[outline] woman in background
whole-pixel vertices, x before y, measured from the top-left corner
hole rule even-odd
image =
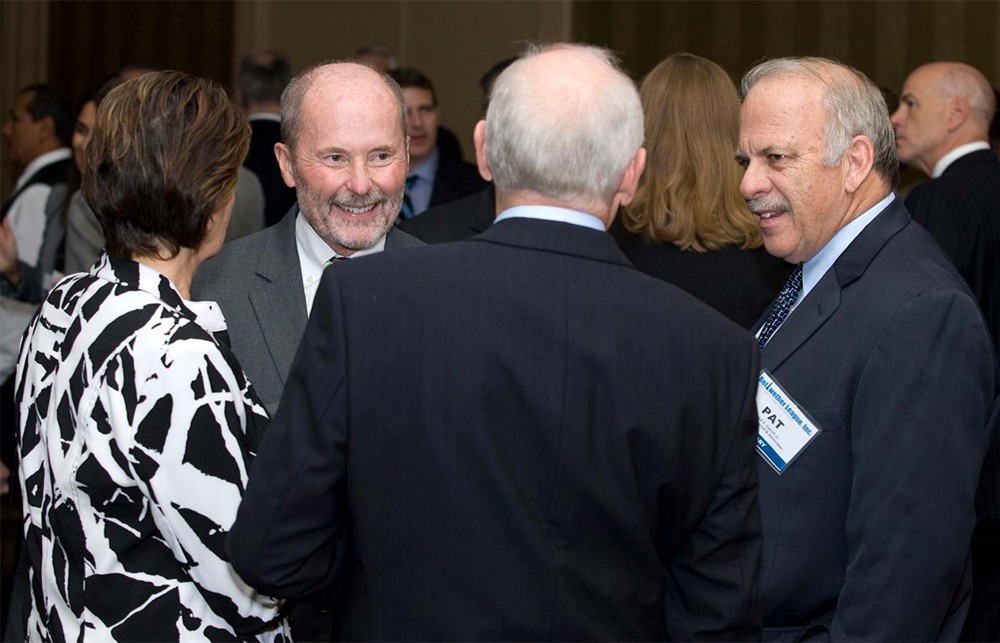
[[[250,460],[266,415],[224,340],[225,321],[215,303],[188,301],[191,281],[200,264],[220,249],[233,205],[238,169],[248,150],[250,128],[220,85],[178,72],[151,72],[117,86],[102,100],[87,150],[82,192],[107,234],[106,249],[89,272],[70,275],[53,288],[26,332],[17,365],[18,436],[31,590],[27,627],[28,640],[283,640],[288,634],[275,603],[241,582],[224,558],[224,541],[246,485]]]
[[[620,213],[612,232],[622,250],[639,270],[682,288],[745,328],[752,327],[785,283],[792,266],[770,256],[762,248],[762,232],[738,190],[743,171],[733,158],[737,149],[740,102],[736,87],[723,69],[710,60],[682,52],[664,59],[642,81],[640,92],[644,112],[647,165],[633,202]]]

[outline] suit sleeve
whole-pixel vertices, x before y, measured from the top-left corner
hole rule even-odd
[[[942,192],[932,181],[914,188],[908,196],[905,203],[913,218],[925,228],[940,246],[967,282],[974,269],[972,265],[970,249],[973,243],[974,233],[969,228],[969,222],[956,211],[954,198]]]
[[[716,457],[721,461],[721,472],[707,511],[690,537],[668,561],[664,606],[667,640],[713,640],[720,641],[759,640],[761,624],[758,577],[761,548],[761,525],[758,504],[758,487],[755,449],[757,432],[756,385],[759,368],[759,354],[755,343],[749,341],[740,347],[745,349],[742,369],[734,368],[726,372],[740,384],[731,385],[732,395],[715,403],[730,405],[718,416],[726,428],[706,427],[719,433]],[[727,355],[729,361],[736,362],[735,355]]]
[[[343,555],[346,511],[346,437],[345,344],[339,312],[340,301],[334,278],[324,277],[290,373],[279,408],[262,442],[252,468],[249,485],[228,540],[228,552],[234,567],[250,584],[271,595],[325,605],[335,601]]]
[[[904,301],[883,331],[857,381],[851,421],[852,488],[846,527],[848,549],[846,576],[830,631],[831,640],[939,640],[950,603],[966,589],[962,585],[975,518],[974,501],[979,473],[988,443],[987,418],[995,389],[990,343],[972,298],[951,290],[924,293]]]

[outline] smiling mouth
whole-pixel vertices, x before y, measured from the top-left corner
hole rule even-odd
[[[357,215],[365,214],[371,211],[379,204],[374,203],[367,206],[359,207],[353,207],[342,205],[338,205],[341,209],[347,212]]]

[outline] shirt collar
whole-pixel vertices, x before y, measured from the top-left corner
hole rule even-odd
[[[38,170],[47,165],[72,157],[72,149],[64,147],[42,154],[31,161],[25,168],[18,180],[15,187],[15,191],[21,188]]]
[[[949,166],[959,158],[974,151],[990,149],[989,143],[985,141],[978,141],[958,146],[943,156],[936,164],[930,178],[939,178]]]
[[[108,257],[107,253],[102,253],[98,260],[90,270],[90,275],[133,289],[143,291],[160,301],[169,309],[194,322],[210,334],[227,330],[227,325],[220,307],[213,301],[192,301],[184,298],[169,278],[151,267],[133,260]]]
[[[418,165],[409,168],[408,176],[416,176],[429,183],[433,183],[437,172],[440,156],[439,150],[435,147],[430,153],[426,159]]]
[[[808,293],[870,222],[892,202],[894,196],[891,192],[887,197],[840,229],[828,243],[812,258],[803,264],[803,283],[801,293],[795,305],[802,301]]]
[[[296,215],[295,228],[295,234],[304,287],[308,287],[320,279],[323,271],[332,257],[340,255],[332,250],[329,246],[316,232],[300,212]],[[380,252],[385,248],[385,234],[372,247],[354,252],[350,258],[354,258]]]
[[[280,114],[269,112],[255,112],[248,115],[247,119],[251,121],[257,120],[260,121],[272,121],[278,123],[282,122]]]
[[[560,222],[586,227],[597,231],[606,232],[606,228],[603,222],[596,216],[586,213],[569,209],[552,206],[534,205],[515,206],[504,211],[496,218],[496,222],[513,218],[526,218]]]

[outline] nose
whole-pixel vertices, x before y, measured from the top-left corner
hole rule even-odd
[[[891,116],[890,121],[895,131],[897,131],[901,127],[903,118],[902,113],[903,106],[900,106]]]
[[[349,176],[345,186],[354,193],[360,195],[367,194],[371,188],[372,183],[369,173],[369,169],[367,165],[364,161],[360,159],[351,164],[349,171]]]
[[[11,133],[11,121],[7,120],[4,123],[0,132],[4,137],[10,137]]]
[[[423,127],[423,116],[419,109],[408,110],[408,126],[417,129]]]
[[[766,168],[764,168],[762,163],[751,160],[747,166],[740,184],[740,191],[742,196],[748,200],[759,197],[766,193],[770,188],[770,182],[767,176]]]

